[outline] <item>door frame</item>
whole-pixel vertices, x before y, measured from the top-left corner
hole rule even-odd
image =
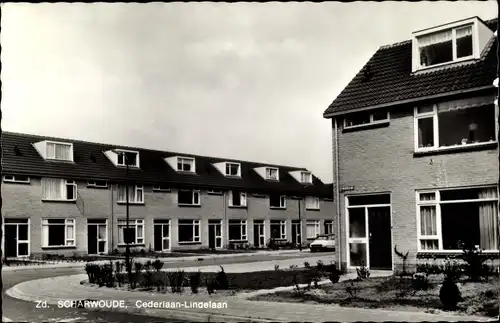
[[[223,249],[224,243],[223,239],[224,233],[223,219],[210,219],[208,222],[208,239],[209,239],[208,243],[210,244],[210,226],[215,227],[219,226],[220,228],[220,235],[216,235],[216,228],[214,233],[215,235],[215,248],[216,250],[221,249]],[[217,246],[217,238],[220,238],[220,246]]]
[[[292,234],[291,240],[293,243],[293,233],[294,227],[299,227],[299,233],[295,232],[295,239],[297,240],[297,237],[300,237],[300,244],[304,243],[303,242],[302,227],[302,222],[304,221],[296,219],[298,220],[291,220],[291,236]],[[297,243],[299,241],[295,242]]]
[[[347,268],[353,270],[359,267],[357,266],[351,266],[350,261],[350,256],[349,243],[365,243],[366,247],[366,262],[365,264],[366,268],[371,269],[370,266],[369,226],[368,215],[368,208],[375,207],[388,207],[389,209],[391,245],[391,269],[394,273],[395,265],[394,260],[395,256],[393,251],[394,247],[393,231],[392,206],[393,197],[391,192],[373,192],[375,193],[354,194],[344,195],[344,216],[346,244],[345,248],[346,254],[346,260]],[[355,208],[364,208],[365,217],[365,238],[349,238],[349,209],[353,209]],[[390,195],[390,204],[373,204],[350,206],[348,204],[348,197],[361,196],[384,195],[386,194]]]
[[[154,238],[155,231],[155,227],[156,225],[161,226],[161,241],[162,239],[161,250],[158,252],[171,252],[172,250],[172,240],[171,236],[172,230],[172,223],[171,219],[153,219],[153,250],[155,250],[155,236]],[[164,236],[164,232],[163,228],[164,225],[168,225],[168,238],[166,239]],[[169,239],[169,249],[163,249],[163,241]],[[160,221],[165,221],[163,222],[155,222],[159,220]]]
[[[259,240],[262,236],[263,239],[263,243],[261,246],[259,242],[259,248],[265,248],[266,246],[266,232],[265,227],[266,221],[262,219],[262,220],[253,220],[253,232],[255,232],[255,229],[257,225],[259,228],[262,227],[262,235],[259,233],[258,232],[258,236]],[[255,246],[255,241],[253,241],[253,245]],[[253,237],[254,239],[255,237],[255,233]],[[257,223],[255,222],[257,221]]]
[[[16,219],[16,218],[5,218],[4,216],[2,226],[3,234],[3,238],[2,245],[4,252],[5,250],[6,245],[5,234],[5,226],[7,225],[16,227],[16,257],[14,258],[26,258],[30,256],[31,254],[31,219],[29,218]],[[27,255],[21,256],[19,256],[19,242],[20,244],[19,235],[19,225],[25,225],[27,224],[28,229],[27,236],[27,240],[22,240],[22,243],[27,243],[28,245],[28,251]],[[14,221],[27,220],[27,222],[25,222],[5,223],[6,219],[12,220]],[[5,251],[4,253],[4,258],[5,256]]]
[[[89,226],[97,226],[97,237],[96,235],[97,243],[97,255],[102,254],[108,254],[108,236],[109,238],[108,229],[108,220],[106,219],[87,219],[87,252],[90,256],[89,249],[89,229],[88,231]],[[106,234],[104,239],[100,239],[99,236],[99,227],[101,226],[105,226],[105,232]],[[100,253],[99,250],[99,242],[103,242],[101,241],[105,241],[105,243],[104,252]],[[89,220],[95,220],[93,221],[99,220],[104,222],[101,222],[89,223]]]

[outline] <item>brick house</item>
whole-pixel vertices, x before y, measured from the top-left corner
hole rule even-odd
[[[4,219],[4,249],[7,257],[31,256],[43,253],[58,254],[98,254],[124,250],[123,229],[126,225],[127,188],[128,183],[129,226],[135,229],[135,240],[131,248],[164,252],[186,249],[224,248],[246,244],[257,247],[266,247],[270,237],[299,244],[303,232],[303,243],[325,232],[333,233],[333,186],[324,184],[307,169],[225,159],[86,142],[75,140],[2,132],[2,215]]]
[[[497,42],[495,34],[497,19],[486,22],[474,17],[411,33],[410,40],[379,48],[361,70],[326,110],[323,115],[332,122],[334,173],[334,196],[337,216],[334,225],[339,236],[337,247],[339,263],[350,269],[364,265],[373,269],[396,270],[403,263],[394,250],[404,253],[409,252],[408,264],[414,268],[415,264],[432,259],[441,259],[459,252],[459,241],[479,246],[498,259],[499,232],[498,227],[498,190],[499,168],[498,133],[498,108],[495,104],[496,90],[493,84],[497,74]]]

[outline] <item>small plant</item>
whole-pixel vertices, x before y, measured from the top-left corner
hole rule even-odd
[[[395,254],[402,260],[402,270],[400,275],[403,276],[407,276],[408,274],[406,270],[407,261],[409,253],[409,251],[408,251],[404,254],[400,252],[397,250],[397,246],[395,246],[394,249]]]
[[[158,272],[161,270],[164,264],[164,262],[160,260],[157,257],[151,264],[154,269]]]
[[[483,276],[486,277],[488,274],[488,272],[483,264],[486,260],[486,258],[482,256],[482,251],[479,247],[472,244],[468,244],[459,242],[459,246],[463,252],[460,257],[465,263],[464,269],[465,273],[471,281],[480,281]]]
[[[267,247],[272,250],[278,250],[279,247],[276,242],[274,238],[271,238],[268,243]]]
[[[146,252],[144,249],[142,249],[140,250],[141,256],[145,256]]]
[[[461,298],[461,294],[459,289],[454,280],[450,278],[446,277],[440,289],[439,293],[439,297],[443,305],[446,310],[455,310],[457,305]]]
[[[317,266],[316,266],[319,271],[323,271],[324,269],[324,264],[322,260],[318,260],[317,262]]]
[[[363,261],[361,264],[361,267],[357,268],[356,267],[357,275],[358,279],[368,279],[370,276],[370,272],[369,270],[365,265]]]
[[[221,270],[216,275],[215,279],[217,286],[218,289],[224,290],[229,288],[229,282],[226,274],[223,267],[221,266],[220,265]]]
[[[112,261],[110,261],[109,264],[104,264],[101,271],[103,276],[103,282],[106,287],[112,287],[114,286],[114,282],[113,265]]]
[[[357,296],[359,289],[359,288],[356,281],[356,283],[352,280],[351,280],[349,285],[346,286],[345,290],[348,295],[349,295],[349,299],[352,300],[357,298]]]
[[[198,272],[190,274],[189,280],[190,286],[192,293],[196,294],[198,293],[198,289],[201,283],[201,273],[199,270]]]
[[[427,290],[429,287],[429,283],[428,279],[427,274],[423,273],[415,273],[412,277],[412,288],[416,291],[423,290]]]
[[[124,281],[124,277],[122,273],[124,268],[124,263],[120,261],[116,261],[115,264],[115,275],[118,285],[119,286],[121,287],[123,285]]]
[[[298,283],[298,276],[296,272],[293,276],[293,292],[296,297],[300,297],[304,296],[305,292],[305,290],[300,287]]]
[[[98,276],[99,274],[99,267],[97,264],[87,263],[85,266],[85,270],[88,276],[89,282],[91,284],[93,284],[97,283]]]
[[[148,260],[144,265],[145,275],[144,273],[145,279],[145,287],[149,289],[150,288],[153,286],[153,278],[152,265],[151,261]]]
[[[340,273],[337,269],[335,265],[334,264],[328,272],[328,279],[334,284],[338,283],[340,279]]]
[[[281,266],[278,265],[274,265],[274,269],[275,271],[279,271],[279,267]]]
[[[309,262],[305,261],[304,263],[304,267],[306,268],[310,268],[311,267]]]
[[[207,289],[208,294],[211,295],[215,292],[215,286],[216,284],[214,280],[212,279],[205,278],[205,282]]]
[[[445,277],[445,280],[450,280],[454,282],[456,282],[461,278],[462,274],[462,267],[456,260],[447,258],[444,264],[441,268],[441,270]]]
[[[185,273],[183,270],[178,270],[176,271],[168,272],[167,275],[171,289],[172,293],[182,293],[184,285]]]
[[[291,265],[290,264],[289,269],[294,270],[298,268],[298,265]],[[276,264],[275,266],[275,271],[276,269]],[[279,265],[278,268],[279,270]]]

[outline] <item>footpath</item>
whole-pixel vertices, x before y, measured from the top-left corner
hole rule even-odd
[[[123,312],[179,320],[205,322],[304,322],[314,322],[337,321],[345,322],[366,321],[374,322],[397,321],[417,322],[426,321],[491,321],[487,318],[472,316],[462,316],[447,314],[431,314],[419,312],[403,312],[375,309],[346,308],[334,305],[319,305],[303,303],[295,303],[251,301],[246,298],[270,291],[255,291],[239,297],[233,296],[191,294],[190,290],[181,294],[118,290],[103,287],[99,288],[80,284],[88,278],[85,274],[41,279],[21,283],[7,290],[6,294],[14,298],[32,302],[35,310],[36,301],[46,301],[48,306],[58,306],[58,302],[77,300],[101,300],[118,301],[123,300],[126,306],[102,310]],[[238,272],[242,265],[246,265],[246,271],[268,270],[273,268],[275,261],[247,264],[232,264],[224,266],[225,272]],[[168,308],[145,308],[137,305],[138,300],[141,304],[145,302],[167,302],[172,305]],[[279,260],[283,266],[296,263],[299,259]],[[388,272],[372,272],[373,277],[391,274]],[[352,279],[355,274],[342,275],[341,280]],[[279,290],[288,290],[292,287],[283,287]],[[327,280],[321,284],[329,284]]]

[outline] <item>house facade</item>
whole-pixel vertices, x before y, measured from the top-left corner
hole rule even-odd
[[[102,254],[125,250],[124,229],[127,225],[126,218],[128,207],[129,221],[128,226],[133,229],[131,249],[161,252],[178,250],[235,248],[242,245],[265,248],[270,238],[303,244],[320,234],[333,232],[334,206],[332,198],[333,186],[325,184],[306,169],[127,147],[23,134],[2,132],[2,213],[4,224],[4,248],[6,257],[21,257],[42,254]]]
[[[407,254],[409,268],[431,259],[442,259],[461,252],[460,243],[472,244],[498,260],[499,231],[498,194],[499,171],[497,90],[493,85],[497,72],[497,42],[495,34],[497,20],[487,21],[474,17],[412,33],[410,40],[380,48],[328,108],[323,116],[332,121],[334,171],[335,227],[339,237],[337,247],[339,263],[350,269],[364,265],[371,269],[399,270],[403,262],[396,252]]]

